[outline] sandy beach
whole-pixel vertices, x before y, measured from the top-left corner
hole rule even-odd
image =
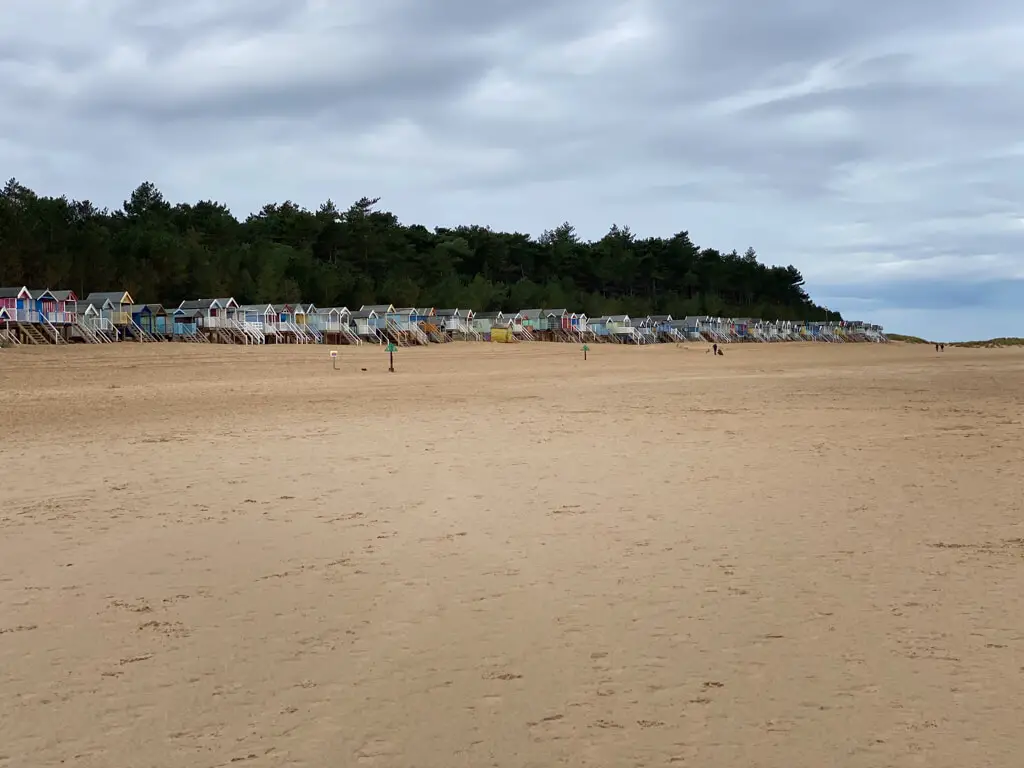
[[[593,347],[586,363],[577,346],[538,344],[458,344],[397,352],[395,374],[378,348],[342,348],[336,372],[325,348],[133,344],[0,350],[0,767],[163,768],[339,766],[418,768],[674,766],[1016,768],[1021,762],[1024,697],[1024,353],[1014,349],[936,351],[927,345],[733,345],[717,360],[698,347]]]

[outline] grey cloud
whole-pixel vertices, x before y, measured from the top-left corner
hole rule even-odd
[[[994,24],[1018,13],[1011,0],[999,0],[972,7],[959,0],[937,0],[933,2],[889,2],[849,3],[842,0],[784,0],[768,3],[757,0],[725,0],[718,2],[665,4],[661,11],[666,24],[681,35],[685,43],[675,51],[674,62],[680,72],[697,71],[702,76],[683,80],[687,86],[682,92],[712,97],[753,85],[805,74],[811,66],[832,60],[841,61],[892,37],[910,37],[955,30],[965,23],[974,25],[981,19],[992,19]],[[883,60],[874,56],[876,65]]]
[[[181,0],[173,4],[152,3],[145,0],[114,0],[111,19],[114,29],[126,34],[144,37],[151,42],[172,41],[182,44],[192,40],[212,37],[226,33],[233,37],[244,37],[250,34],[259,34],[278,28],[301,14],[309,3],[284,0],[221,0],[215,3],[204,0]]]
[[[351,19],[345,11],[327,12],[323,3],[319,14],[303,16],[316,3],[290,4],[266,0],[249,9],[235,6],[232,13],[207,11],[208,4],[195,2],[180,9],[161,7],[152,12],[143,4],[129,3],[116,26],[145,51],[150,68],[140,73],[132,71],[85,80],[72,101],[75,115],[90,119],[112,115],[159,123],[232,121],[285,115],[295,119],[334,120],[342,130],[355,130],[387,119],[408,118],[437,125],[450,103],[501,61],[488,36],[515,33],[518,41],[542,44],[583,26],[574,3],[487,3],[451,2],[441,16],[428,4],[398,0],[367,6]],[[231,42],[261,33],[280,35],[267,39],[265,52],[278,56],[287,47],[300,59],[307,55],[314,63],[291,61],[298,71],[261,72],[259,59],[234,62],[239,70],[234,77],[214,79],[203,76],[215,73],[193,72],[196,81],[180,83],[176,73],[198,44],[230,46]],[[166,20],[176,20],[180,12],[186,20],[167,27]],[[314,44],[305,52],[303,42]]]
[[[744,118],[755,120],[760,119],[769,120],[831,109],[845,111],[866,125],[903,127],[904,131],[895,135],[877,136],[875,146],[878,150],[913,149],[913,142],[947,141],[951,133],[955,134],[967,128],[990,141],[1013,141],[1019,134],[1016,129],[1024,117],[1024,104],[1005,99],[1005,88],[997,85],[948,85],[891,80],[841,88],[822,93],[803,94],[756,106],[744,111]]]
[[[399,116],[422,114],[441,107],[444,100],[455,96],[472,82],[479,59],[468,55],[452,55],[442,58],[427,56],[415,61],[384,58],[365,63],[358,71],[319,72],[298,81],[254,79],[191,91],[147,89],[143,86],[129,91],[120,90],[115,83],[82,95],[78,100],[81,116],[94,119],[116,114],[142,121],[199,122],[209,123],[282,116],[339,121],[338,128],[350,130]]]
[[[520,34],[539,35],[541,39],[562,38],[586,26],[588,17],[608,6],[607,0],[600,0],[587,6],[564,0],[496,0],[484,3],[473,0],[448,0],[444,2],[440,14],[438,6],[413,0],[394,0],[384,4],[384,16],[407,30],[424,35],[440,34],[448,37],[479,34]]]

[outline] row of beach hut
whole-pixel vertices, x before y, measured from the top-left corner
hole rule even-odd
[[[365,305],[354,311],[344,307],[321,307],[299,303],[269,304],[240,304],[231,297],[186,300],[176,307],[137,303],[127,291],[92,293],[81,299],[71,290],[31,289],[24,287],[0,288],[0,342],[6,345],[175,341],[256,345],[273,343],[316,344],[395,344],[401,346],[426,345],[460,340],[510,343],[531,341],[600,342],[640,345],[692,341],[725,343],[746,342],[816,341],[836,343],[888,341],[881,326],[857,321],[810,322],[693,316],[678,318],[667,315],[637,317],[615,315],[592,318],[564,308],[477,312],[470,309],[397,308],[392,305]]]

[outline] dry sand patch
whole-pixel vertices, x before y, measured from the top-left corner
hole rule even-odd
[[[773,345],[730,347],[716,360],[697,347],[593,348],[586,363],[577,348],[559,345],[453,345],[398,352],[393,375],[381,350],[341,348],[341,371],[334,372],[324,347],[242,348],[128,345],[0,351],[0,472],[3,482],[0,528],[0,765],[205,765],[571,766],[1017,766],[1022,743],[1018,715],[1024,704],[1024,496],[1019,479],[1024,451],[1024,355],[1016,350],[935,350],[904,345]]]

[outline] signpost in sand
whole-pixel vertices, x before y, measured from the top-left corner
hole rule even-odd
[[[332,360],[333,368],[335,371],[338,370],[337,362],[338,354],[337,350],[331,350],[330,353],[330,357]]]
[[[389,342],[385,350],[389,353],[389,372],[394,372],[394,353],[396,349],[396,345],[392,342]]]
[[[589,348],[585,343],[582,348],[584,361],[588,360],[587,359],[587,354],[589,350]]]

